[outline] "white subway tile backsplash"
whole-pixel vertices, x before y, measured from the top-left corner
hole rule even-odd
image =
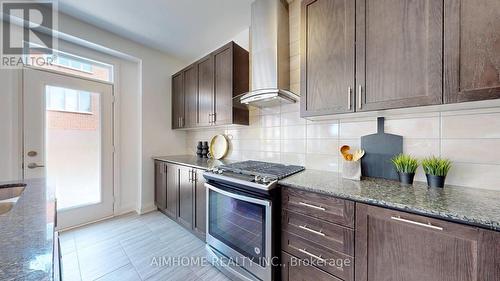
[[[320,138],[337,138],[339,133],[339,127],[338,123],[330,124],[324,124],[320,123],[322,124],[307,124],[307,137],[308,139],[313,138],[311,139]]]
[[[338,172],[339,170],[338,157],[332,155],[316,154],[306,154],[306,167],[310,169],[321,170],[327,171]]]
[[[187,150],[194,155],[198,140],[207,141],[214,135],[224,133],[232,143],[226,158],[232,160],[259,160],[307,166],[305,168],[339,172],[343,163],[339,151],[340,146],[349,145],[352,150],[360,149],[360,136],[376,133],[376,119],[372,117],[350,118],[313,121],[301,118],[299,102],[266,109],[252,109],[250,116],[251,126],[213,128],[199,129],[187,132]],[[385,132],[403,135],[403,151],[420,159],[433,155],[449,158],[454,162],[446,183],[458,185],[500,190],[500,127],[500,110],[487,109],[474,111],[454,112],[411,114],[387,116]],[[415,179],[423,182],[427,181],[420,166]]]
[[[441,143],[441,155],[455,162],[471,163],[492,164],[500,165],[500,139],[443,139]],[[500,166],[498,166],[498,173],[500,173]]]
[[[441,137],[446,138],[500,138],[500,113],[490,113],[486,114],[469,115],[471,114],[460,115],[442,116],[441,123],[442,130]]]
[[[301,116],[296,112],[288,112],[286,113],[282,113],[281,116],[281,126],[301,125],[306,124],[305,119],[299,117]]]
[[[306,149],[306,140],[304,139],[299,139],[295,140],[282,140],[281,143],[281,150],[282,152],[299,153],[305,153]]]
[[[403,143],[403,153],[412,155],[413,157],[422,158],[433,156],[440,156],[440,143],[439,139],[408,139],[404,136]]]
[[[453,163],[453,167],[452,167],[446,180],[448,184],[463,186],[469,186],[477,188],[497,190],[500,191],[500,166],[498,165],[479,164],[463,163]]]
[[[299,125],[297,126],[293,126],[281,127],[281,133],[282,139],[305,139],[306,135],[306,126],[304,125]]]
[[[376,120],[370,121],[351,122],[344,120],[340,120],[340,138],[359,138],[362,136],[377,133],[377,125]]]
[[[339,153],[339,140],[335,139],[308,139],[307,142],[307,153],[310,154],[319,154],[338,155]]]
[[[401,135],[407,138],[439,138],[440,132],[440,122],[439,117],[432,117],[428,118],[424,118],[402,119],[390,119],[386,120],[385,125],[385,132],[392,134]]]

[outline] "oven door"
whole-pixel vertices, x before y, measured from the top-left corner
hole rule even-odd
[[[272,201],[253,197],[240,192],[220,188],[211,183],[206,183],[207,191],[207,232],[206,239],[208,245],[229,259],[257,277],[261,280],[270,280],[271,276],[272,232],[272,226],[271,222],[272,214]]]

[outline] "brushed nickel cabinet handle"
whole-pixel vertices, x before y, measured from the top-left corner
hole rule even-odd
[[[424,227],[436,230],[442,231],[444,229],[441,227],[435,226],[430,223],[423,223],[410,220],[402,218],[399,216],[392,216],[391,219],[397,221],[406,223],[410,224]]]
[[[319,210],[326,211],[326,209],[322,207],[318,206],[317,206],[303,202],[299,202],[299,205],[305,206],[311,208]]]
[[[351,110],[351,106],[352,90],[350,86],[348,88],[348,104],[347,109],[350,110]]]
[[[358,108],[361,109],[362,109],[362,85],[359,85],[358,98],[359,96],[358,103]]]
[[[303,225],[305,226],[299,226],[299,228],[321,236],[326,236],[323,232],[319,231],[317,231],[308,227],[306,226],[308,225]]]
[[[216,114],[214,111],[213,116],[213,124],[217,123],[216,122]]]
[[[212,114],[210,113],[208,114],[209,118],[209,124],[212,124]]]
[[[322,262],[326,262],[326,260],[321,257],[321,256],[322,255],[318,256],[307,251],[307,249],[302,249],[298,248],[297,250],[300,252],[305,254],[311,257],[321,261]]]

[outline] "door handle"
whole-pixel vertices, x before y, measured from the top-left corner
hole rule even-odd
[[[361,109],[362,109],[362,86],[360,83],[359,87],[358,96],[358,108]]]
[[[352,90],[350,86],[348,88],[348,105],[347,109],[350,110],[351,110],[351,104],[352,94]]]
[[[40,165],[35,163],[29,163],[27,167],[30,169],[40,168],[45,167],[44,165]]]
[[[423,223],[410,220],[402,218],[399,216],[392,216],[391,219],[397,221],[414,225],[419,226],[441,231],[444,229],[441,227],[432,225],[431,223]]]

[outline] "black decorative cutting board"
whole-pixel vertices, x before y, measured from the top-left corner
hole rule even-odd
[[[398,135],[390,134],[386,134],[384,131],[384,118],[380,116],[377,120],[378,131],[376,134],[368,135],[361,137],[361,148],[365,150],[365,156],[361,159],[362,163],[362,175],[368,177],[372,177],[389,179],[398,180],[398,175],[391,161],[394,156],[403,152],[403,137]]]

